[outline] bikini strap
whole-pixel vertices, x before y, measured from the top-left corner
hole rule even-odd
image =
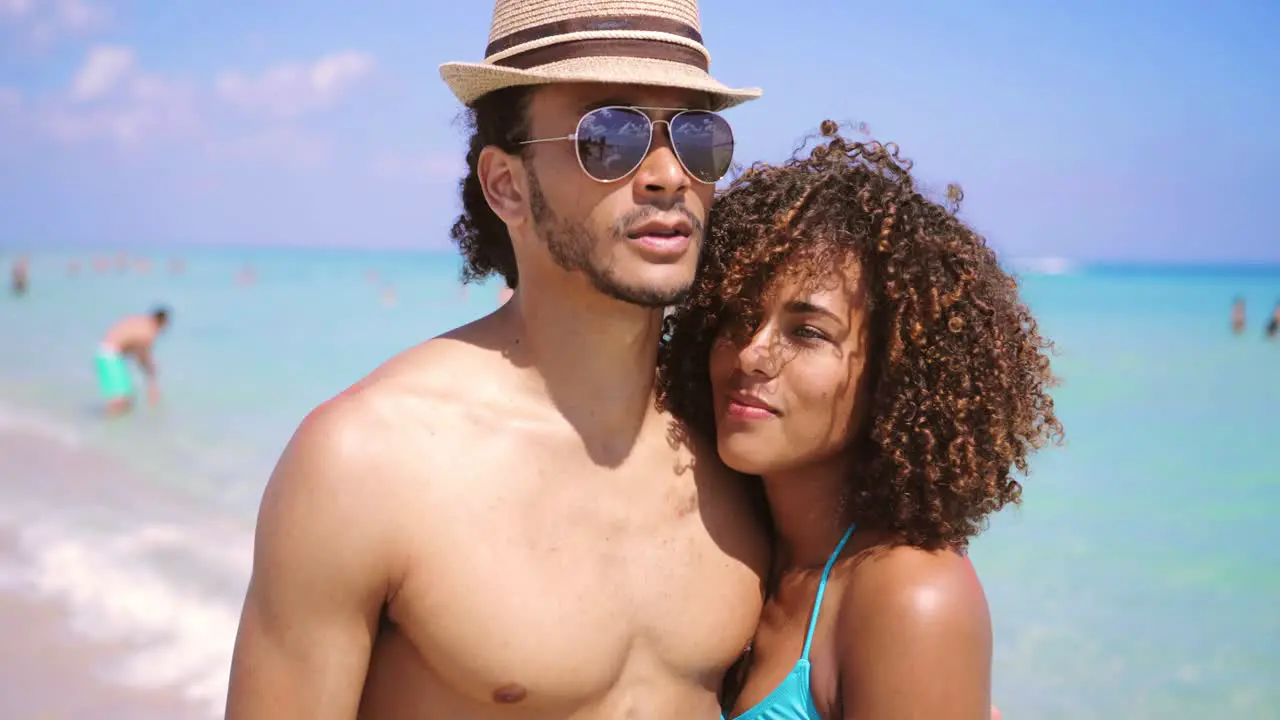
[[[802,653],[801,660],[808,660],[812,642],[829,575],[835,562],[853,533],[856,526],[851,524],[827,562],[820,580]]]

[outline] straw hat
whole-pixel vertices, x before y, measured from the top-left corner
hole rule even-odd
[[[485,94],[505,87],[570,82],[590,82],[635,84],[689,89],[710,93],[715,109],[723,109],[761,96],[759,88],[731,89],[711,77],[709,71],[710,56],[701,37],[697,0],[496,0],[488,44],[483,63],[448,62],[440,67],[442,77],[459,100],[467,106]]]

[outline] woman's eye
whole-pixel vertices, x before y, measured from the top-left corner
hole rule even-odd
[[[812,326],[804,325],[794,329],[794,334],[800,337],[810,340],[827,340],[826,335]]]

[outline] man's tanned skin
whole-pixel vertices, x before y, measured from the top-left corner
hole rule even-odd
[[[714,187],[692,180],[677,160],[665,132],[656,132],[650,153],[639,169],[621,182],[599,183],[581,173],[571,143],[547,143],[518,156],[486,147],[479,168],[487,200],[511,232],[520,280],[513,297],[488,317],[410,349],[307,416],[270,478],[259,516],[253,573],[236,644],[227,714],[232,720],[443,719],[669,720],[673,718],[718,718],[721,680],[756,630],[769,548],[746,484],[720,465],[714,448],[691,441],[654,405],[653,381],[663,308],[616,298],[634,294],[675,297],[692,282],[701,236],[677,262],[653,262],[613,230],[618,222],[692,217],[704,223]],[[681,90],[597,84],[549,85],[534,90],[528,109],[531,138],[570,134],[586,108],[606,103],[656,108],[705,108],[705,95]],[[593,273],[568,269],[547,250],[553,243],[575,243]]]

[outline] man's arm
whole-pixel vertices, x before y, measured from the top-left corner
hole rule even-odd
[[[981,585],[967,558],[948,550],[931,553],[911,548],[896,548],[864,559],[843,598],[837,638],[843,717],[849,720],[988,720],[993,710],[990,701],[992,634],[989,611]]]
[[[145,345],[134,352],[134,357],[146,380],[149,401],[156,404],[160,397],[157,379],[157,372],[150,346]]]
[[[356,716],[382,607],[395,581],[388,550],[388,518],[379,516],[379,494],[368,479],[376,475],[378,447],[369,428],[361,428],[361,415],[350,400],[339,399],[317,409],[305,420],[286,449],[269,482],[261,504],[255,540],[254,567],[236,639],[226,717],[230,720],[349,720]]]
[[[151,349],[148,345],[137,350],[135,357],[140,368],[149,381],[154,382],[156,375],[156,369],[152,355]]]

